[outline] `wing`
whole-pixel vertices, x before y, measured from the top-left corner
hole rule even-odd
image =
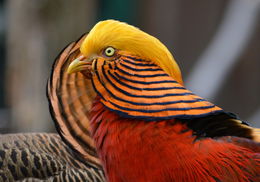
[[[69,74],[68,75],[66,71],[68,66],[74,58],[78,56],[80,52],[79,48],[82,42],[86,35],[85,33],[79,40],[68,45],[60,54],[55,61],[52,68],[51,75],[48,82],[47,91],[47,95],[49,103],[50,110],[52,117],[55,122],[57,130],[63,139],[67,144],[81,155],[82,155],[84,159],[97,165],[100,166],[100,162],[97,156],[93,140],[91,138],[89,128],[89,122],[88,118],[89,112],[92,102],[91,100],[95,95],[89,80],[85,79],[81,73]]]
[[[251,127],[245,122],[240,120],[237,116],[231,113],[226,112],[222,112],[222,113],[215,114],[204,117],[192,119],[180,119],[181,122],[186,123],[188,127],[192,129],[197,137],[197,139],[199,139],[207,137],[212,137],[230,136],[234,136],[246,138],[251,139],[257,142],[259,142],[259,129]]]
[[[72,152],[70,148],[65,145],[57,134],[52,134],[38,133],[36,134],[18,134],[0,135],[0,181],[68,181],[94,181],[103,182],[105,181],[103,173],[101,168],[98,168],[88,163],[81,162],[80,158]]]

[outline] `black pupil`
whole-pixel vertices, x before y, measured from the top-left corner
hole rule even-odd
[[[110,49],[108,49],[107,52],[109,54],[113,51]]]

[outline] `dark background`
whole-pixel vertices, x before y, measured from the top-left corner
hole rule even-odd
[[[186,86],[199,95],[208,99],[224,109],[238,114],[243,120],[247,120],[254,126],[260,127],[260,0],[199,0],[195,1],[183,0],[89,0],[82,1],[78,0],[70,1],[66,0],[0,0],[0,133],[15,132],[24,132],[55,131],[49,114],[47,100],[45,96],[45,88],[47,79],[51,69],[51,65],[58,53],[70,42],[75,40],[84,33],[90,30],[97,21],[107,19],[115,19],[127,22],[136,26],[160,39],[170,50],[181,67]]]

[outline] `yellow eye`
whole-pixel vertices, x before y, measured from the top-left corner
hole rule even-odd
[[[112,47],[107,47],[104,52],[106,56],[110,57],[114,55],[115,53],[115,49]]]

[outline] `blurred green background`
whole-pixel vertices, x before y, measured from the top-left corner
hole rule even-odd
[[[242,120],[247,120],[254,126],[260,127],[260,0],[199,0],[195,1],[183,0],[78,0],[71,1],[66,0],[0,0],[0,133],[17,132],[24,132],[55,131],[48,109],[48,105],[45,93],[45,87],[54,59],[67,44],[75,40],[90,29],[98,20],[115,19],[126,22],[136,26],[160,39],[170,50],[181,67],[186,86],[199,95],[208,99],[226,110],[239,114]]]

